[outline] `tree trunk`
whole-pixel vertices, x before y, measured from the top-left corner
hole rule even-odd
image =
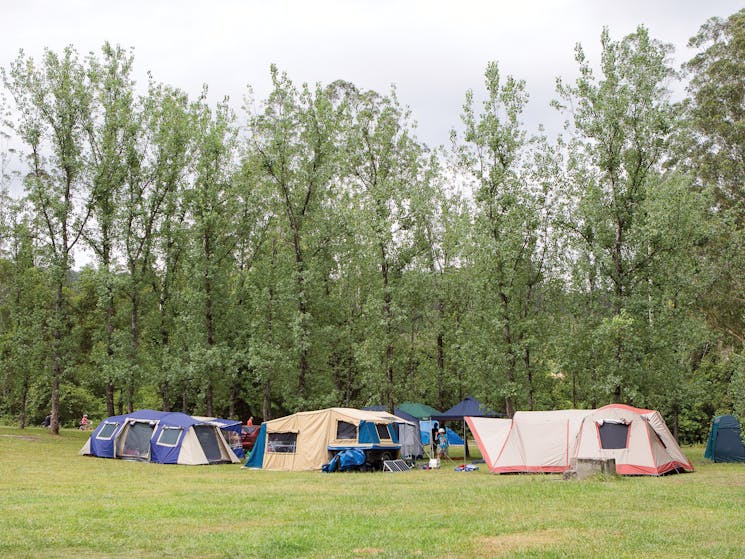
[[[213,391],[213,387],[212,382],[208,382],[206,389],[205,395],[205,399],[206,415],[209,417],[214,417],[213,408],[213,398],[214,396]]]
[[[298,268],[297,276],[298,300],[298,311],[300,315],[302,327],[301,337],[302,335],[299,363],[298,389],[301,397],[307,398],[307,381],[310,369],[308,356],[306,324],[307,307],[305,299],[304,278],[304,265],[301,259],[297,262]]]
[[[616,276],[614,281],[615,283],[615,291],[614,310],[615,316],[620,316],[623,308],[623,287],[624,271],[622,257],[623,235],[625,223],[622,219],[618,219],[616,223],[616,230],[613,254],[614,267]],[[622,370],[623,345],[619,337],[617,341],[616,353],[615,356],[617,374]],[[614,403],[621,403],[621,396],[622,388],[620,383],[614,387]]]
[[[102,267],[105,273],[106,293],[106,298],[105,327],[107,364],[110,368],[113,364],[114,350],[113,345],[114,317],[115,311],[113,289],[111,278],[110,262],[111,260],[111,249],[108,228],[104,225],[102,228]],[[109,369],[106,380],[105,387],[105,398],[108,416],[114,416],[114,380]]]
[[[514,383],[515,377],[517,359],[514,353],[513,342],[510,324],[509,309],[509,298],[504,292],[500,290],[500,296],[503,308],[503,321],[504,319],[503,336],[507,350],[507,364],[505,372],[507,382],[510,386]],[[505,412],[508,418],[512,418],[515,410],[514,405],[514,398],[508,393],[505,397]]]
[[[271,405],[271,380],[268,376],[264,382],[263,392],[262,411],[264,421],[272,420]]]
[[[394,377],[393,360],[394,350],[392,340],[392,309],[391,307],[392,299],[389,288],[389,269],[385,247],[381,245],[381,273],[383,282],[385,330],[386,349],[385,354],[386,385],[384,391],[384,401],[389,413],[393,414],[394,408]]]
[[[235,417],[235,412],[237,396],[237,392],[238,392],[237,388],[236,383],[232,383],[230,388],[229,399],[228,413],[228,417],[231,418]]]
[[[114,352],[113,345],[113,319],[115,311],[114,306],[114,300],[112,287],[110,283],[108,267],[106,265],[107,299],[108,299],[106,313],[106,344],[107,364],[111,367],[113,363]],[[111,416],[115,415],[114,410],[114,380],[109,372],[106,379],[105,390],[105,398],[107,410],[107,414]]]
[[[133,413],[134,409],[134,396],[136,380],[135,381],[136,373],[138,352],[139,322],[139,297],[137,291],[137,285],[134,281],[130,295],[131,307],[131,317],[130,332],[131,336],[130,345],[130,371],[127,386],[127,398],[126,402],[128,413]]]
[[[27,422],[27,404],[29,388],[29,374],[24,374],[22,387],[21,398],[20,419],[19,417],[20,428],[25,429]]]
[[[170,397],[169,390],[169,383],[167,379],[164,379],[160,386],[160,391],[162,403],[162,411],[171,411]]]
[[[437,373],[438,395],[440,405],[443,405],[444,395],[444,382],[445,378],[444,355],[444,334],[443,330],[444,316],[444,304],[439,300],[437,304],[439,318],[436,344],[437,346]]]
[[[528,390],[528,409],[532,411],[535,409],[533,378],[532,366],[531,365],[530,349],[527,345],[524,350],[524,363],[526,370],[527,374]]]
[[[64,271],[57,280],[56,293],[55,316],[55,323],[53,333],[53,365],[51,389],[51,430],[53,434],[58,435],[60,427],[59,404],[59,388],[63,370],[62,361],[62,333],[61,328],[64,321],[64,296],[63,291]]]

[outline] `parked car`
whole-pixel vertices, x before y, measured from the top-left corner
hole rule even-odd
[[[246,453],[250,452],[253,448],[260,430],[260,426],[248,425],[243,425],[242,428],[241,441],[243,449]]]

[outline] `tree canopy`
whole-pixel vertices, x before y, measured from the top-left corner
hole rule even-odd
[[[530,85],[503,72],[496,60],[485,67],[482,90],[467,91],[450,147],[431,147],[418,140],[410,110],[399,103],[396,92],[370,92],[348,82],[297,85],[277,67],[271,66],[272,93],[253,108],[236,115],[228,99],[210,105],[206,89],[197,99],[152,78],[143,92],[132,79],[133,53],[110,44],[82,59],[73,46],[35,60],[22,51],[1,77],[8,105],[2,131],[21,140],[23,195],[11,195],[10,151],[2,153],[0,188],[0,418],[27,426],[51,414],[54,431],[87,413],[95,418],[142,407],[242,418],[270,418],[295,411],[334,405],[394,407],[404,401],[421,401],[445,410],[469,394],[508,415],[522,409],[584,408],[617,401],[661,410],[683,441],[701,441],[715,412],[745,412],[743,178],[745,174],[745,9],[724,20],[710,19],[690,42],[699,51],[681,70],[670,65],[671,47],[654,39],[643,25],[621,39],[602,29],[600,60],[589,60],[581,44],[574,51],[579,75],[571,83],[558,76],[554,107],[568,119],[565,131],[554,139],[521,123]],[[674,81],[686,79],[688,98],[673,104],[668,91]],[[83,247],[93,257],[83,267],[75,262]]]

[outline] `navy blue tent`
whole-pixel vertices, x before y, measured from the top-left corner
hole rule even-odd
[[[705,457],[715,462],[745,462],[745,448],[741,436],[740,425],[738,421],[734,416],[728,415],[714,417],[705,453]]]
[[[463,400],[446,411],[434,416],[433,414],[432,419],[443,421],[463,421],[465,417],[500,417],[501,414],[488,410],[479,401],[470,396],[463,399]]]

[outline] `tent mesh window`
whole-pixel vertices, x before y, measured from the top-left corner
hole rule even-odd
[[[160,434],[158,439],[157,444],[164,446],[171,446],[175,447],[179,440],[183,428],[164,427]]]
[[[348,422],[342,421],[337,421],[337,428],[336,439],[346,439],[357,440],[357,427],[353,424]]]
[[[215,427],[207,425],[195,425],[194,429],[198,439],[207,459],[211,463],[220,462],[224,460],[218,440],[221,436]]]
[[[106,422],[95,438],[103,440],[110,440],[113,436],[119,424],[111,422],[113,423]]]
[[[278,453],[295,453],[296,449],[297,433],[283,432],[279,432],[277,433],[269,433],[267,439],[267,452]]]
[[[380,440],[391,440],[391,435],[387,424],[376,424],[376,429]]]
[[[154,428],[154,423],[135,422],[130,424],[125,436],[119,456],[124,459],[143,460],[148,460],[150,455],[150,440],[153,434]]]
[[[663,448],[667,449],[667,446],[664,441],[661,437],[659,433],[652,428],[650,427],[651,432],[655,435],[659,443],[661,444]]]
[[[627,448],[629,428],[629,424],[607,421],[598,422],[598,428],[601,444],[602,449],[620,449]]]

